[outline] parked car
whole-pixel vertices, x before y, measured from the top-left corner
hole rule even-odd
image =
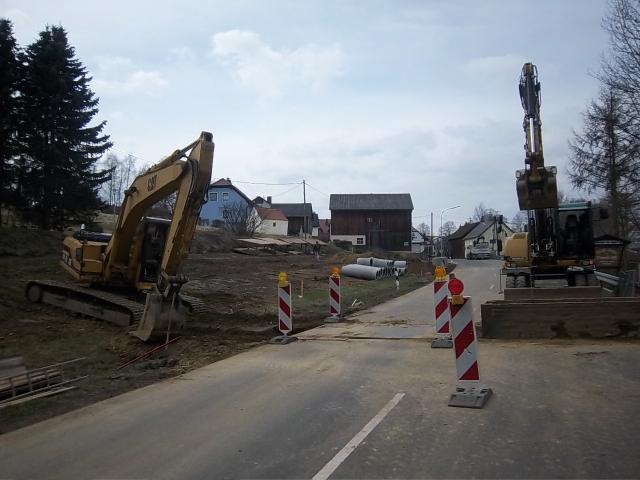
[[[472,260],[481,259],[487,259],[491,258],[492,254],[489,244],[490,243],[485,242],[479,243],[472,246],[468,254],[468,259]]]

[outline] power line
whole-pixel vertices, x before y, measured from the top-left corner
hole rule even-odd
[[[283,192],[272,195],[272,197],[277,197],[282,196],[296,189],[301,185],[299,184],[295,184],[295,186]]]
[[[318,189],[312,185],[307,182],[306,181],[306,185],[310,187],[320,193],[328,197],[330,196],[330,195]]]

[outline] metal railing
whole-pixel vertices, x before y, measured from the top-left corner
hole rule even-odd
[[[79,374],[79,370],[80,362],[86,358],[82,357],[76,359],[47,366],[28,370],[24,372],[0,378],[0,409],[15,402],[26,398],[47,392],[53,393],[65,389],[73,388],[66,385],[83,379],[87,377]]]

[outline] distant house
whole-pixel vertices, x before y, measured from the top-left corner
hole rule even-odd
[[[460,226],[454,233],[447,237],[448,255],[452,258],[468,258],[469,252],[472,246],[477,243],[487,242],[493,254],[497,256],[501,254],[501,248],[506,237],[513,234],[513,229],[503,223],[499,223],[491,221],[483,222],[470,222]]]
[[[288,235],[292,235],[296,236],[305,233],[311,236],[317,236],[318,216],[313,212],[312,203],[278,203],[280,204],[273,203],[270,207],[281,210],[287,218],[288,222]],[[305,221],[305,215],[306,217],[306,228],[303,228]]]
[[[454,258],[468,258],[471,247],[479,243],[487,243],[494,256],[499,256],[502,251],[502,246],[506,237],[511,235],[515,232],[509,226],[503,223],[498,223],[494,221],[478,222],[475,227],[464,236],[464,256]]]
[[[330,241],[330,235],[331,219],[319,219],[318,224],[319,222],[318,233],[318,238],[323,241],[328,242]]]
[[[260,196],[258,196],[253,199],[253,204],[257,207],[270,208],[271,206],[272,201],[272,197],[267,195],[266,199]]]
[[[414,253],[421,253],[425,250],[427,243],[428,243],[426,239],[420,231],[413,227],[412,226],[411,233],[411,251]]]
[[[201,222],[213,226],[222,226],[229,217],[235,212],[246,212],[246,216],[250,215],[253,208],[253,202],[239,189],[233,184],[229,178],[218,180],[210,185],[207,194],[207,202],[203,205],[200,215]]]
[[[462,225],[453,233],[446,238],[448,256],[452,258],[466,258],[465,241],[465,237],[481,222],[469,222],[463,225]]]
[[[349,241],[353,245],[372,249],[393,250],[404,250],[409,251],[411,247],[412,230],[411,219],[413,206],[410,194],[330,194],[331,223],[331,240]]]
[[[281,210],[274,208],[255,207],[255,213],[253,213],[259,217],[258,227],[256,229],[256,233],[264,235],[269,235],[286,236],[288,232],[288,219]]]

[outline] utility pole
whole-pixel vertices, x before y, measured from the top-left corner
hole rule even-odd
[[[307,225],[306,204],[306,183],[304,178],[302,182],[303,186],[303,231],[304,237],[306,240],[307,236]]]
[[[433,257],[434,253],[434,249],[433,240],[434,236],[433,233],[433,212],[431,212],[430,217],[430,232],[431,236],[429,249],[429,258]]]

